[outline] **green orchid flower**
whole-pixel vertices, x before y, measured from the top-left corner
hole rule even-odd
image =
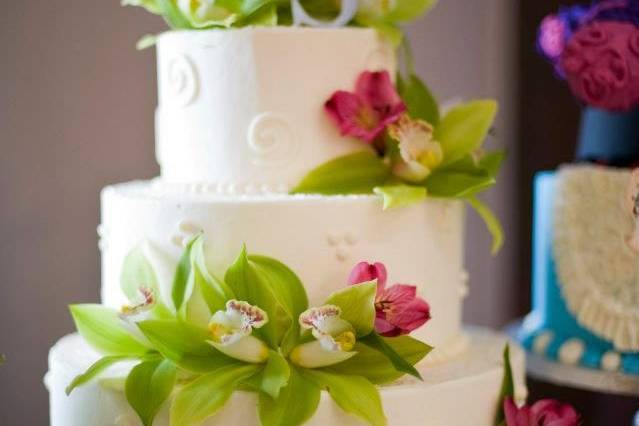
[[[259,364],[265,362],[269,356],[269,349],[267,345],[252,334],[253,330],[260,328],[268,323],[268,314],[258,307],[243,301],[231,300],[227,302],[225,311],[217,311],[212,317],[208,326],[211,338],[209,343],[219,351],[230,357],[246,362]]]
[[[356,335],[353,326],[347,321],[341,318],[341,309],[333,305],[327,305],[317,308],[312,308],[302,313],[298,319],[302,330],[310,330],[312,335],[316,340],[299,345],[290,353],[290,358],[293,363],[304,368],[316,368],[330,366],[347,360],[358,353],[353,351],[356,341]]]

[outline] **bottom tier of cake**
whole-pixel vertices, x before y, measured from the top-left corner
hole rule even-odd
[[[503,375],[502,352],[507,339],[504,335],[477,328],[468,328],[471,350],[443,364],[432,366],[425,365],[420,368],[424,381],[420,382],[411,378],[383,388],[381,394],[389,425],[416,426],[468,426],[493,426]],[[77,389],[69,397],[65,393],[65,388],[76,375],[83,371],[99,357],[87,346],[78,334],[63,337],[52,349],[49,356],[49,371],[46,376],[45,383],[50,393],[50,425],[55,426],[136,426],[142,424],[127,403],[123,391],[123,377],[126,372],[123,368],[109,370],[100,379]],[[224,409],[205,422],[203,426],[228,425],[258,426],[257,399],[253,393],[239,392],[233,395]],[[323,393],[318,411],[308,424],[313,425],[362,425],[358,419],[342,411],[330,398],[328,394]],[[520,347],[511,342],[511,358],[519,397],[525,397],[524,376],[524,354]],[[155,420],[154,425],[165,426],[169,424],[168,403]]]

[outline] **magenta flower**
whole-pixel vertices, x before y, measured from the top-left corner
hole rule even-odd
[[[402,113],[406,111],[406,107],[396,90],[387,71],[374,72],[366,71],[359,76],[354,93],[343,91],[337,91],[325,104],[325,110],[337,125],[342,135],[355,137],[370,144],[381,135],[388,125],[397,121]]]
[[[381,263],[370,264],[366,262],[361,262],[352,270],[348,282],[353,285],[377,279],[377,293],[375,301],[376,314],[375,329],[381,336],[393,337],[410,333],[425,324],[431,317],[428,303],[417,296],[416,286],[399,284],[386,288],[387,272],[385,266]]]
[[[558,401],[550,399],[539,400],[531,406],[518,407],[511,397],[504,401],[504,410],[507,426],[577,426],[579,422],[579,417],[576,411],[571,405],[562,403]]]

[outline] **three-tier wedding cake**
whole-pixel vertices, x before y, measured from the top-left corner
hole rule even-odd
[[[399,1],[393,6],[377,6],[370,2],[344,1],[340,12],[331,2],[242,1],[228,2],[149,0],[132,2],[164,16],[175,30],[157,36],[159,103],[156,115],[156,152],[162,175],[156,179],[109,186],[102,191],[102,223],[99,228],[102,257],[102,305],[74,305],[70,308],[79,332],[62,338],[51,351],[46,382],[51,395],[51,424],[56,426],[117,425],[345,425],[367,423],[377,425],[492,425],[500,415],[506,337],[489,331],[462,327],[462,304],[469,280],[463,264],[463,225],[466,202],[487,221],[498,249],[502,237],[498,221],[476,195],[494,184],[502,154],[480,150],[497,109],[491,100],[457,105],[442,116],[435,100],[415,74],[407,47],[400,67],[396,61],[396,46],[403,42],[397,24],[424,12],[432,1]],[[513,345],[510,355],[520,397],[523,393],[523,352]]]

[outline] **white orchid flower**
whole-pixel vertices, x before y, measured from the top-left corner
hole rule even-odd
[[[252,330],[262,328],[268,321],[268,314],[258,307],[242,301],[231,300],[227,302],[225,311],[218,311],[212,316],[208,326],[211,338],[209,343],[221,352],[233,358],[252,363],[262,363],[267,360],[269,350],[266,344],[252,335]]]
[[[150,345],[149,341],[140,330],[137,325],[137,323],[148,319],[151,317],[151,312],[156,305],[157,300],[153,289],[148,287],[142,286],[138,288],[139,297],[132,304],[124,305],[121,307],[119,316],[122,321],[122,324],[129,333],[138,340],[146,345]]]
[[[399,142],[400,159],[394,166],[393,171],[397,176],[411,182],[420,182],[430,175],[435,168],[440,165],[443,159],[443,151],[440,143],[434,140],[434,129],[430,124],[424,121],[411,119],[408,115],[404,114],[396,123],[389,125],[388,130],[389,136]]]
[[[298,319],[302,330],[310,330],[316,340],[299,345],[291,352],[290,358],[293,363],[306,368],[318,368],[336,364],[345,361],[357,353],[352,351],[356,341],[355,333],[351,324],[340,317],[342,309],[333,305],[327,305],[317,308],[312,308],[302,313]]]

